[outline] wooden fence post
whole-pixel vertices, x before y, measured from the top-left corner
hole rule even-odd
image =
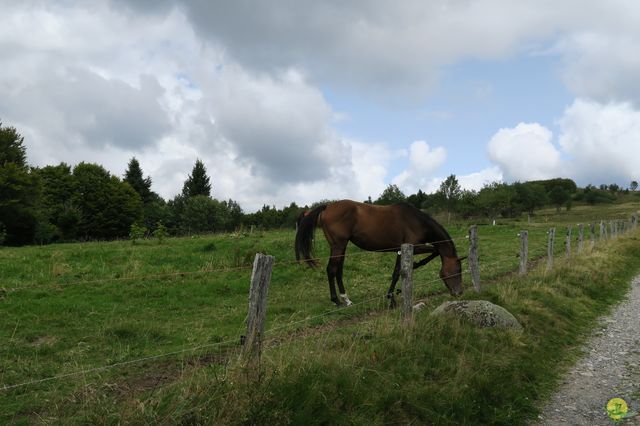
[[[275,257],[257,253],[254,260],[249,297],[249,305],[247,323],[247,330],[244,342],[243,355],[248,361],[259,360],[261,349],[261,343],[264,337],[264,325],[266,317],[266,311],[268,288],[270,282],[272,269]]]
[[[590,232],[591,230],[590,241],[591,246],[592,250],[595,245],[595,240],[596,236],[595,229],[595,225],[594,223],[590,223]]]
[[[413,245],[404,243],[401,247],[401,265],[400,274],[402,282],[403,310],[403,319],[405,323],[410,323],[413,318],[413,283],[412,279],[413,263],[413,255],[414,249]]]
[[[548,232],[547,256],[547,270],[551,270],[553,266],[554,247],[555,233],[555,228],[550,228]]]
[[[471,275],[471,279],[476,293],[480,293],[481,289],[480,278],[479,264],[478,249],[478,240],[477,225],[472,225],[469,230],[469,239],[470,243],[468,261]]]
[[[638,224],[638,214],[637,212],[633,214],[632,213],[631,219],[631,223],[632,229],[636,229]]]
[[[578,238],[577,253],[581,253],[583,249],[584,237],[584,228],[583,224],[578,224]]]
[[[528,230],[521,230],[519,235],[520,237],[520,263],[519,274],[524,276],[527,272],[528,250]]]
[[[571,256],[571,235],[572,231],[570,225],[567,229],[565,243],[566,253],[566,257],[568,260]]]
[[[612,220],[609,225],[610,227],[610,239],[614,239],[617,237],[615,228],[614,221]]]
[[[600,224],[600,240],[605,240],[607,239],[606,228],[604,221],[601,221]]]

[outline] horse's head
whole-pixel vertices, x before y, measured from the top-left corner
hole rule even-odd
[[[440,276],[450,292],[452,296],[457,296],[461,295],[463,291],[462,280],[462,272],[461,261],[465,259],[466,257],[461,258],[457,257],[442,257],[442,266],[440,270]]]

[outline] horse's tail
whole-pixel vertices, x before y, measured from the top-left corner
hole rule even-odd
[[[313,245],[314,233],[318,218],[321,212],[324,211],[327,205],[320,205],[314,209],[303,214],[299,219],[297,225],[297,229],[295,241],[295,252],[297,261],[302,259],[311,266],[317,266],[317,261],[313,257]]]

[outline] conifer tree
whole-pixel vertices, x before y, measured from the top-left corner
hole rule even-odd
[[[210,180],[207,174],[204,164],[201,160],[197,159],[191,174],[188,177],[184,184],[182,191],[182,195],[187,198],[202,195],[209,197],[211,192],[211,187]]]
[[[149,177],[144,178],[142,170],[138,161],[135,157],[132,157],[128,164],[128,167],[125,173],[124,181],[130,184],[133,188],[140,196],[144,204],[147,204],[152,199],[151,184],[151,178]]]

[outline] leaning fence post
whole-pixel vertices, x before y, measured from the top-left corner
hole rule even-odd
[[[410,323],[412,320],[413,306],[413,283],[412,279],[413,263],[413,255],[414,249],[413,245],[404,243],[401,247],[401,265],[400,274],[402,282],[403,310],[403,319],[406,323]]]
[[[268,288],[270,282],[272,269],[275,257],[257,253],[254,260],[249,297],[249,305],[247,323],[247,330],[244,342],[243,354],[246,359],[251,360],[259,359],[261,351],[261,343],[264,337],[264,325],[266,317],[266,311]]]
[[[570,225],[568,228],[567,226],[566,238],[565,242],[566,254],[566,258],[569,259],[571,255],[571,233],[572,231]]]
[[[578,240],[577,251],[578,253],[582,252],[583,248],[584,238],[584,225],[582,224],[578,224]]]
[[[547,270],[551,270],[553,266],[554,247],[555,233],[555,228],[550,228],[548,232],[547,256]]]
[[[480,280],[479,261],[478,254],[478,240],[477,225],[474,225],[469,228],[469,238],[470,244],[468,257],[472,283],[476,292],[476,293],[480,293],[481,289]]]
[[[528,230],[521,230],[519,235],[520,237],[520,266],[519,271],[520,275],[525,275],[527,272],[528,250]]]
[[[637,212],[633,214],[632,213],[631,219],[632,229],[636,229],[636,228],[638,224],[638,214]]]

